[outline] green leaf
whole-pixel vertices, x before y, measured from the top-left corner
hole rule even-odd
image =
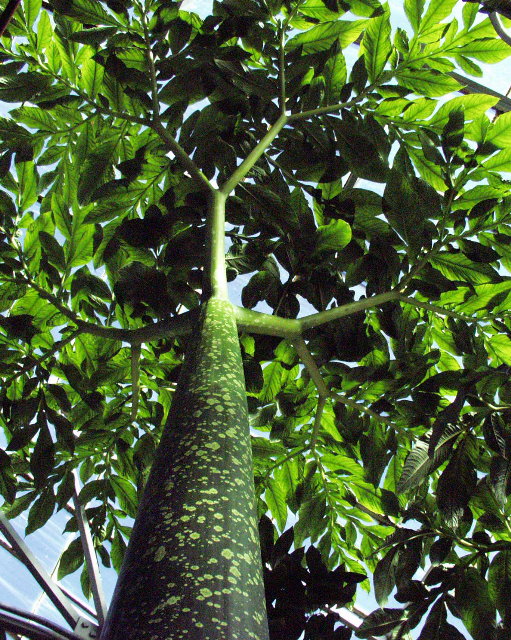
[[[457,80],[438,71],[422,69],[418,70],[410,69],[403,69],[396,74],[396,78],[400,84],[417,94],[429,97],[435,97],[461,90],[462,86]]]
[[[270,363],[264,367],[263,372],[264,384],[258,398],[264,403],[271,402],[282,388],[284,371],[280,362],[276,361]]]
[[[471,436],[466,436],[456,449],[447,466],[442,473],[438,481],[436,494],[438,507],[447,525],[454,529],[458,527],[476,485],[476,474],[471,457],[471,448],[473,444]]]
[[[395,585],[395,576],[398,559],[399,546],[395,545],[386,554],[377,564],[373,573],[373,580],[376,602],[383,608],[387,601],[389,596]]]
[[[53,0],[53,4],[58,11],[76,20],[81,23],[91,25],[105,25],[120,26],[119,21],[110,14],[106,12],[101,3],[94,0]]]
[[[357,630],[357,636],[360,638],[370,638],[373,636],[383,636],[399,625],[402,620],[406,618],[406,612],[402,609],[384,608],[375,610],[365,618]]]
[[[441,21],[451,14],[453,8],[457,1],[458,0],[431,0],[425,13],[420,23],[420,27],[418,33],[423,39],[434,30]]]
[[[25,73],[19,73],[13,77],[0,77],[0,100],[7,102],[23,102],[29,100],[48,87],[51,81],[50,77],[39,74],[35,72],[27,72]]]
[[[16,504],[15,500],[16,496],[16,481],[9,455],[2,449],[0,449],[0,495],[2,495],[7,503],[12,504],[12,503]],[[9,517],[15,517],[13,516],[9,516],[9,512],[7,511],[4,513]],[[23,511],[26,505],[22,503]],[[19,500],[23,500],[24,496]]]
[[[11,114],[16,120],[16,122],[24,124],[31,128],[40,130],[41,131],[54,132],[58,131],[58,125],[51,112],[35,107],[25,107],[27,106],[12,110]]]
[[[80,203],[85,204],[93,200],[94,192],[104,181],[106,172],[113,166],[115,161],[116,151],[119,140],[118,134],[98,144],[87,157],[80,172],[77,195]]]
[[[427,218],[440,216],[441,204],[438,194],[428,184],[414,176],[408,176],[393,168],[389,172],[383,198],[386,205],[385,214],[390,223],[408,246],[417,251],[421,247],[424,239],[423,235],[424,225]]]
[[[267,488],[265,494],[265,500],[272,515],[275,519],[280,530],[283,531],[286,525],[287,517],[286,492],[282,484],[273,478],[270,478],[267,484]]]
[[[456,586],[455,593],[455,600],[463,622],[470,633],[475,640],[486,640],[494,636],[495,622],[495,608],[489,597],[487,582],[483,579],[478,571],[472,567],[467,567],[464,571],[460,572]]]
[[[30,469],[33,476],[36,487],[41,488],[45,483],[54,466],[55,454],[55,448],[45,419],[40,413],[37,419],[40,426],[39,435],[30,460]]]
[[[110,557],[111,557],[112,565],[117,572],[119,572],[122,564],[127,547],[125,542],[120,533],[116,531],[113,538],[112,543]]]
[[[463,107],[466,122],[472,120],[482,115],[497,103],[499,99],[494,96],[483,94],[470,94],[453,98],[442,105],[429,121],[430,125],[434,125],[441,127],[445,126],[450,113]]]
[[[26,162],[20,162],[16,165],[16,169],[18,180],[19,191],[18,196],[18,206],[21,213],[31,207],[37,200],[38,192],[37,188],[38,178],[34,164],[31,160]]]
[[[325,102],[328,104],[338,104],[341,100],[341,91],[347,79],[347,74],[346,61],[337,40],[334,46],[334,51],[330,55],[323,70],[323,75],[325,79]]]
[[[391,36],[390,13],[387,6],[385,12],[380,16],[369,21],[368,25],[365,29],[361,45],[361,50],[364,56],[369,79],[371,83],[375,82],[383,70],[388,59],[392,51]]]
[[[42,4],[42,0],[23,0],[23,6],[26,23],[29,28],[33,27],[34,24],[41,9]]]
[[[135,487],[126,479],[116,475],[110,475],[110,482],[121,507],[130,517],[136,518],[138,506],[138,500]]]
[[[431,264],[447,278],[458,281],[467,282],[473,284],[480,284],[498,280],[499,277],[496,271],[488,265],[480,263],[473,262],[464,255],[460,253],[453,254],[445,252],[440,252],[431,259]]]
[[[492,156],[486,161],[481,165],[486,169],[494,171],[498,173],[501,172],[511,172],[511,147],[509,148],[504,148],[503,150]]]
[[[465,637],[452,625],[447,622],[447,614],[443,598],[440,598],[432,607],[418,640],[465,640]]]
[[[509,596],[511,585],[511,551],[500,551],[495,556],[490,564],[488,576],[488,592],[492,602],[494,603],[503,620],[511,620],[511,602]]]
[[[493,353],[497,356],[498,360],[506,364],[511,365],[511,339],[507,335],[503,334],[498,334],[491,337],[487,343]]]
[[[486,141],[491,143],[501,148],[505,148],[511,146],[511,112],[507,112],[499,115],[497,119],[491,124],[486,137]]]
[[[51,490],[45,490],[35,501],[30,509],[28,514],[27,525],[25,531],[25,535],[32,533],[44,525],[49,520],[53,513],[55,508],[55,498]]]
[[[425,0],[405,0],[404,5],[404,9],[407,17],[414,31],[414,32],[418,32],[419,28],[421,22],[422,16],[424,10]]]
[[[325,22],[295,36],[288,41],[286,49],[290,51],[302,46],[303,54],[315,53],[327,50],[338,40],[342,50],[354,42],[362,32],[366,25],[366,20],[347,21],[339,20],[329,22]]]
[[[252,436],[251,442],[252,444],[252,451],[254,456],[260,458],[269,458],[282,455],[287,451],[280,443],[271,441],[267,438]]]
[[[96,62],[91,57],[81,64],[80,86],[83,87],[90,98],[95,98],[103,83],[104,67]]]
[[[313,254],[317,255],[329,251],[341,251],[351,240],[352,234],[350,225],[342,220],[332,220],[326,225],[322,225],[318,227],[316,233],[315,246]]]
[[[491,64],[499,62],[503,60],[511,55],[511,47],[499,38],[494,38],[496,39],[473,40],[457,50],[459,53],[470,58],[474,58],[482,62]]]
[[[72,540],[71,542],[61,556],[59,562],[58,574],[57,575],[59,580],[70,574],[75,572],[79,568],[81,567],[84,562],[84,554],[80,538]]]
[[[53,31],[50,19],[47,11],[44,11],[40,14],[37,26],[37,45],[39,50],[43,51],[47,50],[51,42]]]
[[[456,440],[461,432],[458,426],[454,425],[448,425],[438,443],[433,456],[429,457],[429,442],[421,440],[417,441],[414,447],[407,457],[396,490],[399,493],[416,487],[421,484],[425,477],[441,465],[447,458]]]

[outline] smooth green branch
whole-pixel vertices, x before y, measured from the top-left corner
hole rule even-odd
[[[314,455],[315,453],[323,413],[326,401],[330,394],[313,357],[302,338],[297,338],[293,343],[295,350],[305,366],[317,388],[319,396],[314,421],[310,445],[311,451]]]
[[[399,300],[406,304],[429,311],[436,314],[450,317],[470,323],[477,323],[486,320],[490,321],[499,319],[501,316],[491,314],[480,317],[476,317],[460,313],[429,303],[423,302],[413,298],[402,295],[400,295]]]
[[[214,191],[210,197],[206,229],[206,251],[207,261],[206,270],[204,276],[204,284],[203,288],[207,298],[214,297],[219,299],[228,300],[228,293],[226,273],[225,246],[225,206],[226,196],[220,191]]]
[[[337,307],[301,318],[299,321],[301,326],[302,331],[354,314],[367,309],[382,305],[387,302],[398,299],[400,295],[398,291],[392,291],[379,294]]]
[[[250,171],[264,153],[269,147],[275,138],[286,124],[289,118],[284,112],[269,129],[257,145],[252,150],[249,154],[220,188],[220,191],[227,197]]]
[[[136,329],[125,329],[110,327],[105,327],[82,320],[72,311],[64,305],[53,295],[38,285],[33,280],[26,278],[7,279],[17,284],[25,284],[33,289],[73,323],[82,332],[109,339],[127,342],[133,345],[167,337],[185,335],[191,332],[198,314],[197,310],[189,311],[183,314],[165,319]]]
[[[280,110],[282,115],[286,116],[286,100],[285,73],[285,29],[281,23],[279,31],[280,40],[279,47],[279,67],[278,71],[279,79],[279,96]]]
[[[141,343],[132,345],[131,351],[131,376],[132,390],[131,413],[131,421],[133,422],[136,420],[138,412],[139,397],[140,391],[140,369],[141,347]]]
[[[358,403],[354,400],[346,397],[338,393],[329,390],[311,353],[303,340],[301,338],[293,340],[293,343],[298,355],[302,361],[318,390],[320,397],[329,397],[342,403],[349,407],[368,415],[379,422],[395,428],[399,431],[401,430],[392,425],[391,421],[381,416],[377,413],[364,405]],[[317,438],[317,431],[312,436]]]
[[[383,304],[390,301],[399,299],[401,295],[398,291],[392,291],[366,298],[334,308],[297,319],[290,319],[258,312],[233,305],[239,328],[252,333],[278,336],[292,340],[300,336],[304,331],[333,321]]]
[[[191,177],[201,188],[212,192],[217,191],[208,179],[198,167],[192,159],[176,140],[166,129],[161,122],[156,121],[149,125],[160,137],[167,147],[176,157],[184,168],[189,172]]]

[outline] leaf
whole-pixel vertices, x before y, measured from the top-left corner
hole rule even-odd
[[[104,67],[96,62],[91,57],[90,59],[85,60],[81,66],[80,84],[91,98],[95,98],[103,83]]]
[[[40,426],[39,435],[30,459],[30,470],[33,476],[36,487],[41,488],[46,481],[54,466],[55,454],[55,448],[44,416],[39,414],[37,419]]]
[[[33,27],[34,24],[41,9],[42,4],[42,0],[24,0],[23,7],[26,23],[29,28]]]
[[[10,457],[4,450],[0,448],[0,493],[9,504],[15,503],[16,493],[16,481],[12,466]],[[9,511],[4,513],[9,517]]]
[[[420,27],[418,33],[423,39],[433,30],[434,30],[441,21],[451,14],[453,8],[457,1],[458,0],[430,0],[428,7],[420,23]]]
[[[420,70],[404,69],[395,74],[400,85],[404,86],[420,96],[432,97],[443,96],[443,95],[461,90],[462,86],[457,80],[438,71],[421,69]]]
[[[480,263],[471,262],[465,255],[458,253],[454,254],[445,252],[440,252],[431,259],[431,265],[443,274],[446,278],[457,281],[467,282],[473,284],[479,284],[491,282],[499,279],[499,277],[496,271],[488,265]]]
[[[80,176],[78,184],[78,199],[81,204],[86,204],[92,200],[96,189],[104,182],[106,172],[114,165],[116,151],[119,140],[118,135],[114,135],[108,139],[98,144],[87,157],[80,172]]]
[[[440,466],[447,458],[456,440],[461,432],[458,426],[454,425],[449,425],[444,432],[431,458],[428,453],[429,446],[427,441],[418,440],[414,447],[407,457],[396,490],[399,493],[413,488],[419,485],[427,475]]]
[[[332,220],[326,225],[319,226],[316,231],[315,245],[313,255],[317,255],[329,251],[341,251],[351,240],[352,234],[350,225],[343,220]]]
[[[373,636],[383,636],[399,625],[402,620],[406,618],[406,612],[402,609],[385,608],[375,610],[367,616],[357,630],[357,636],[360,638],[370,638]]]
[[[503,334],[498,334],[493,336],[489,339],[487,344],[491,347],[491,351],[495,354],[500,361],[506,364],[511,365],[511,339],[507,335]]]
[[[488,576],[488,593],[491,600],[495,604],[497,609],[503,620],[511,620],[511,603],[509,596],[511,585],[511,551],[500,551],[495,556],[490,564]]]
[[[457,582],[455,592],[455,601],[463,622],[470,633],[475,640],[486,640],[493,637],[495,628],[495,608],[491,601],[489,596],[487,583],[476,569],[472,567],[467,567],[464,571],[460,572]]]
[[[440,214],[441,206],[439,195],[428,184],[414,176],[408,176],[393,168],[389,172],[384,194],[385,215],[406,244],[416,251],[420,248],[424,239],[423,234],[425,220],[430,216],[435,217]]]
[[[414,31],[414,32],[418,32],[422,17],[422,15],[424,10],[425,0],[405,0],[404,5],[404,9],[407,17]]]
[[[459,96],[452,99],[441,105],[437,112],[432,117],[429,122],[431,125],[435,125],[441,127],[445,126],[450,113],[461,108],[464,110],[465,121],[473,120],[483,114],[497,103],[499,99],[494,96],[483,94],[468,94],[470,95]]]
[[[377,564],[373,573],[373,580],[376,602],[383,608],[387,601],[389,596],[395,585],[395,578],[396,570],[400,548],[397,544],[389,550],[386,554]]]
[[[341,48],[344,49],[354,42],[362,32],[366,25],[366,20],[347,21],[341,20],[335,20],[337,21],[325,22],[295,36],[288,41],[286,48],[289,52],[301,46],[304,54],[315,53],[327,50],[338,40]]]
[[[323,69],[323,75],[325,79],[325,102],[328,104],[335,104],[341,102],[341,91],[346,82],[347,74],[346,61],[337,40],[334,46],[334,50],[330,55]],[[297,190],[297,194],[303,193]]]
[[[31,160],[26,162],[20,162],[16,165],[16,169],[18,180],[19,191],[18,200],[18,206],[21,212],[25,211],[33,205],[37,200],[38,193],[37,188],[38,179],[34,163]]]
[[[488,170],[496,171],[497,173],[502,172],[511,172],[511,148],[506,148],[492,156],[481,165]]]
[[[110,14],[106,12],[102,5],[95,0],[53,0],[53,4],[57,11],[78,21],[84,24],[91,25],[105,25],[120,26],[120,22]]]
[[[447,466],[442,473],[438,481],[436,493],[438,507],[447,525],[455,530],[458,526],[476,486],[476,473],[471,458],[472,436],[466,436],[464,440],[459,444]]]
[[[418,640],[465,640],[465,637],[452,625],[447,622],[447,614],[443,598],[440,598],[433,606],[427,618]]]
[[[283,382],[283,369],[281,364],[277,361],[270,363],[264,367],[263,372],[264,383],[263,388],[259,394],[259,398],[263,403],[267,403],[274,399],[281,389]]]
[[[392,51],[391,37],[390,13],[387,7],[384,13],[380,16],[369,21],[365,29],[361,45],[361,50],[364,56],[369,79],[372,84],[380,75]]]
[[[505,148],[511,146],[511,112],[507,112],[499,115],[495,121],[491,125],[486,136],[486,141],[491,143],[501,148]],[[0,92],[0,98],[1,96],[1,90]]]
[[[126,479],[112,474],[110,477],[110,482],[121,507],[129,516],[135,518],[137,514],[138,504],[138,500],[135,487]]]
[[[461,54],[470,58],[474,58],[482,62],[491,64],[499,62],[503,60],[511,55],[511,47],[499,37],[494,39],[475,39],[457,50]]]
[[[252,436],[251,440],[253,456],[260,458],[269,458],[282,455],[287,451],[280,443],[271,441],[267,438]]]
[[[48,11],[44,11],[40,14],[37,26],[37,45],[39,50],[43,51],[47,50],[51,42],[53,31],[50,19],[49,20]]]
[[[84,554],[80,538],[78,538],[71,541],[71,542],[61,556],[59,561],[58,574],[57,574],[59,581],[67,575],[75,572],[79,568],[81,567],[84,562]]]
[[[11,111],[11,115],[15,117],[16,122],[24,124],[31,128],[43,131],[54,132],[58,131],[58,126],[57,122],[50,112],[36,107],[29,107],[25,106]]]
[[[116,531],[113,538],[112,543],[110,556],[112,563],[113,568],[119,573],[127,547],[125,542],[120,533]]]
[[[49,520],[53,513],[55,508],[55,498],[51,490],[45,490],[35,501],[30,509],[28,514],[27,525],[25,531],[25,535],[32,533],[44,525]]]
[[[0,77],[0,100],[7,102],[25,102],[40,93],[49,86],[51,79],[47,76],[42,75],[35,72],[17,73],[14,77]]]
[[[270,478],[267,483],[267,488],[265,494],[265,500],[272,515],[275,519],[280,530],[283,531],[286,525],[287,519],[286,493],[281,483],[273,478]]]

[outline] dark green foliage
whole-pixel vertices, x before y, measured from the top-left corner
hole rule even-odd
[[[228,408],[228,386],[237,385],[235,457],[222,459],[227,476],[244,460],[240,488],[228,509],[218,498],[210,507],[225,518],[240,504],[248,511],[229,531],[239,557],[242,538],[252,544],[242,592],[232,611],[254,605],[259,625],[251,636],[264,638],[263,603],[252,508],[252,476],[263,551],[263,566],[271,639],[345,640],[351,636],[334,608],[353,602],[357,583],[369,575],[379,605],[355,633],[362,638],[391,633],[393,638],[462,638],[447,612],[461,620],[474,640],[501,640],[509,635],[511,424],[510,222],[511,116],[488,113],[499,101],[494,95],[455,93],[463,86],[450,72],[481,75],[478,63],[502,62],[511,52],[473,2],[465,4],[458,20],[450,18],[456,0],[404,0],[409,29],[394,29],[388,7],[376,0],[272,1],[222,0],[205,19],[173,2],[114,0],[23,0],[9,23],[0,52],[0,97],[11,111],[0,120],[0,425],[5,436],[0,453],[0,489],[9,517],[28,512],[27,532],[35,531],[72,498],[75,470],[80,477],[81,497],[100,559],[122,573],[109,633],[124,637],[126,625],[142,638],[152,636],[141,620],[150,607],[172,607],[165,600],[182,596],[155,578],[159,543],[155,538],[171,499],[175,519],[185,515],[182,496],[201,487],[197,464],[184,465],[179,475],[166,463],[226,434],[234,419],[203,421],[193,414],[223,393],[215,407]],[[195,322],[209,303],[225,305],[233,380],[218,383],[226,361],[200,345],[206,334]],[[61,557],[61,577],[83,566],[79,543],[75,539]],[[222,274],[240,292],[243,311],[229,307]],[[195,590],[196,621],[218,626]],[[203,375],[209,386],[192,397],[189,381]],[[244,624],[233,618],[229,637],[249,637]],[[141,507],[131,548],[126,516],[133,516]],[[346,47],[358,42],[361,54],[350,69]],[[183,364],[186,351],[204,356],[197,367]],[[179,547],[184,532],[177,526],[171,547]],[[175,481],[184,483],[170,497],[163,492]],[[207,471],[214,474],[217,461],[212,451]],[[77,532],[77,521],[71,516],[65,530]],[[203,552],[187,540],[187,553]],[[193,623],[184,616],[178,634]],[[153,459],[156,469],[144,494]],[[170,573],[176,563],[161,559]]]

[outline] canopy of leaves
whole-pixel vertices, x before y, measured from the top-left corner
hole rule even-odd
[[[207,180],[222,186],[283,113],[287,119],[227,198],[227,274],[248,310],[263,302],[274,316],[291,319],[318,312],[303,335],[310,360],[299,366],[299,347],[274,331],[241,334],[253,440],[254,467],[259,515],[270,514],[280,534],[267,522],[263,548],[272,639],[291,638],[292,606],[299,606],[307,638],[349,638],[334,614],[319,614],[321,607],[350,602],[361,575],[371,574],[378,608],[356,633],[361,639],[388,633],[400,639],[421,623],[420,640],[464,637],[447,619],[447,612],[461,619],[473,639],[509,638],[511,415],[511,182],[511,113],[489,112],[499,101],[493,95],[465,94],[456,71],[479,76],[479,63],[500,62],[511,53],[473,2],[463,5],[461,20],[450,17],[455,0],[404,0],[409,30],[392,28],[388,6],[375,0],[222,0],[205,19],[164,0],[24,0],[9,25],[0,47],[0,98],[11,111],[0,119],[0,321],[1,424],[5,446],[0,451],[0,489],[9,517],[28,510],[28,533],[41,526],[73,497],[73,471],[79,470],[81,493],[102,563],[119,568],[130,530],[124,518],[134,515],[173,394],[188,339],[172,320],[199,306],[206,255]],[[61,577],[83,565],[79,545],[74,541],[61,558]],[[358,61],[348,69],[344,53],[355,41],[360,45]],[[140,359],[130,362],[132,344],[142,344]],[[73,515],[66,531],[78,531]],[[283,533],[292,516],[292,535]]]

